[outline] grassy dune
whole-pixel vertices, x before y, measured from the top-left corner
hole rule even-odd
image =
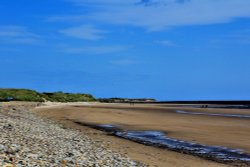
[[[92,95],[88,94],[84,94],[76,93],[78,94],[60,92],[48,93],[41,93],[33,90],[25,89],[0,89],[0,101],[7,101],[11,100],[18,101],[25,101],[42,102],[46,101],[59,102],[72,102],[91,101],[96,101],[96,100]]]

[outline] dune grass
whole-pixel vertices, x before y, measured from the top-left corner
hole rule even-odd
[[[96,101],[96,100],[93,96],[89,94],[85,94],[77,93],[76,94],[72,93],[56,92],[50,93],[40,93],[36,91],[27,89],[0,89],[0,101],[11,101],[9,100],[18,101],[25,101],[42,102],[46,101],[59,102],[73,102]]]

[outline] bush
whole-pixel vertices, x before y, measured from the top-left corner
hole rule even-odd
[[[88,94],[84,94],[76,93],[78,94],[68,93],[59,92],[51,93],[40,93],[33,90],[23,89],[0,89],[0,101],[7,101],[11,100],[16,101],[26,101],[41,102],[45,101],[60,102],[81,102],[88,101],[88,102],[92,101],[96,101],[96,100],[92,95]]]
[[[29,101],[40,102],[44,101],[44,100],[38,92],[32,90],[24,89],[0,89],[0,101],[7,101],[11,99],[11,100],[18,101]]]
[[[78,93],[76,94],[70,93],[57,92],[53,93],[43,93],[47,96],[47,100],[49,101],[56,102],[75,102],[88,101],[88,102],[92,101],[96,101],[94,97],[92,95],[86,94],[82,94]]]

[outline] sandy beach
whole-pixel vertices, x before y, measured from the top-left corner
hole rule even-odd
[[[111,124],[127,130],[158,130],[166,133],[168,137],[186,141],[195,142],[202,144],[214,146],[222,146],[237,149],[241,149],[250,154],[250,136],[248,132],[250,131],[250,119],[235,117],[200,115],[183,114],[176,112],[179,111],[192,112],[208,114],[236,114],[246,116],[250,114],[250,110],[244,109],[223,109],[201,108],[192,108],[183,106],[163,105],[146,105],[138,104],[134,105],[126,104],[97,104],[85,104],[55,105],[51,105],[35,109],[35,112],[42,116],[59,121],[66,126],[84,131],[86,133],[97,140],[103,141],[106,145],[108,147],[123,153],[127,154],[134,159],[152,166],[164,166],[168,165],[175,166],[224,166],[224,164],[213,162],[189,155],[143,145],[141,144],[107,135],[103,132],[84,126],[74,123],[77,122],[81,122],[85,124]]]

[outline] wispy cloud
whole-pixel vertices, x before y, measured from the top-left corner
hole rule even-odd
[[[16,62],[12,59],[6,58],[1,58],[0,61],[0,63],[4,63],[8,64]]]
[[[240,44],[250,45],[250,29],[242,29],[241,31],[233,32],[230,34],[229,34],[226,36],[228,39],[229,40],[237,43]]]
[[[158,44],[168,47],[172,47],[177,46],[173,41],[169,40],[156,40],[158,41],[153,41],[157,44]]]
[[[102,0],[67,0],[71,2],[72,2],[77,5],[83,6],[96,5],[97,5],[96,7],[102,6],[105,5],[119,5],[117,6],[124,5],[131,5],[131,3],[134,4],[135,2],[135,0],[118,1],[116,0],[104,0],[106,1]]]
[[[129,47],[125,46],[113,45],[109,45],[107,46],[93,46],[77,47],[73,47],[65,46],[67,47],[62,47],[60,51],[66,52],[67,53],[74,54],[91,55],[100,55],[104,54],[117,53],[125,50]]]
[[[123,1],[109,0],[105,1],[101,0],[71,0],[71,2],[77,5],[87,6],[92,9],[87,13],[77,15],[73,16],[67,16],[50,18],[53,20],[62,20],[64,19],[74,21],[99,21],[111,24],[127,25],[134,26],[143,27],[152,31],[165,29],[174,26],[197,25],[213,24],[229,22],[236,18],[250,17],[250,1],[246,0],[176,0],[129,0]]]
[[[0,26],[0,42],[3,43],[8,43],[25,44],[33,44],[38,42],[39,40],[39,36],[29,31],[28,30],[26,27],[18,26]]]
[[[236,44],[245,45],[250,45],[250,29],[243,29],[240,31],[229,32],[224,34],[223,34],[220,36],[211,40],[210,39],[210,44],[212,44],[217,47],[220,47],[220,45],[224,45],[233,46],[231,45],[235,46]]]
[[[61,33],[67,36],[77,38],[88,40],[98,40],[102,38],[103,38],[103,34],[107,33],[108,32],[95,28],[94,26],[88,25],[82,25],[82,26],[70,28],[58,31]]]
[[[111,64],[116,65],[133,65],[139,63],[133,60],[123,59],[120,60],[114,60],[110,62]]]

